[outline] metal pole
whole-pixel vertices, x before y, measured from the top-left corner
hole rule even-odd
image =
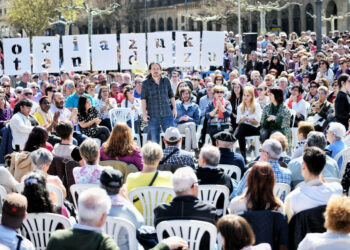
[[[239,71],[239,75],[241,74],[242,68],[241,53],[242,53],[241,48],[241,15],[240,0],[238,0],[238,27],[239,41],[239,45],[238,43],[239,49],[238,65]]]
[[[322,0],[315,0],[316,8],[316,37],[317,47],[317,51],[321,51],[322,35]]]

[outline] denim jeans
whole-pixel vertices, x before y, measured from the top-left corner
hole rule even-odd
[[[174,119],[172,116],[168,116],[168,117],[153,118],[151,117],[148,123],[148,138],[151,138],[151,141],[158,143],[160,142],[160,139],[161,127],[164,132],[165,132],[167,128],[172,127],[174,127]]]
[[[73,135],[73,136],[77,141],[79,146],[85,139],[89,138],[85,135],[80,133],[74,132]]]

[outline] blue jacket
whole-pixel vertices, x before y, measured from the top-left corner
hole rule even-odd
[[[196,104],[192,102],[186,111],[184,104],[182,103],[184,102],[178,102],[176,105],[177,112],[177,116],[175,120],[175,121],[176,124],[180,124],[188,122],[193,122],[197,124],[199,124],[200,117],[199,114],[199,106]],[[185,114],[191,118],[187,121],[179,121],[180,117],[184,116]]]

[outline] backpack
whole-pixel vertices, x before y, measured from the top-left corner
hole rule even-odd
[[[14,152],[5,156],[5,165],[9,168],[10,172],[18,182],[20,182],[22,177],[28,173],[34,170],[30,156],[30,152],[22,151],[24,152]]]

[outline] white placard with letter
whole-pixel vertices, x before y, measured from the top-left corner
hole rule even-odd
[[[6,39],[3,39],[4,59],[4,71],[5,75],[18,75],[22,74],[26,71],[31,71],[30,54],[30,43],[29,38],[10,38]]]
[[[200,32],[176,32],[176,66],[187,67],[199,67],[200,65]]]
[[[63,69],[67,71],[79,71],[90,70],[90,65],[89,46],[88,35],[72,35],[68,36],[62,36],[64,62],[63,63]]]
[[[121,69],[146,69],[147,67],[146,60],[145,33],[138,33],[136,34],[120,34],[120,40],[121,62]]]
[[[162,67],[169,67],[173,66],[173,58],[172,37],[172,32],[157,32],[153,33],[148,33],[148,47],[147,45],[148,51],[148,61],[149,63],[153,62],[157,62],[161,64]]]
[[[32,41],[33,45],[33,73],[41,73],[44,71],[51,73],[56,73],[60,71],[59,64],[59,38],[56,36],[47,36],[43,37],[42,36],[38,37],[33,37]]]
[[[219,32],[213,32],[203,31],[202,38],[202,49],[201,62],[201,66],[205,67],[216,66],[221,66],[223,65],[224,55],[224,51],[225,33],[223,32],[217,31]]]
[[[118,61],[117,52],[116,35],[114,34],[105,34],[101,35],[91,35],[91,43],[92,65],[92,71],[107,70],[114,70],[118,69]]]

